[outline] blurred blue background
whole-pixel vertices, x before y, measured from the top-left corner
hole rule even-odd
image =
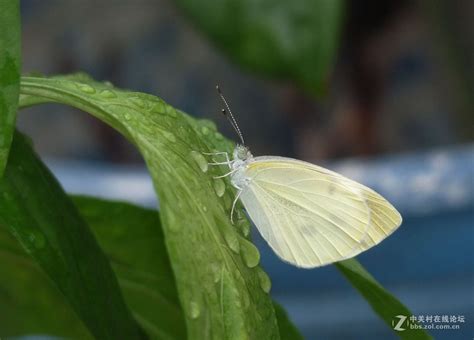
[[[23,38],[23,72],[63,73],[85,71],[97,79],[108,80],[117,86],[155,94],[189,114],[214,120],[222,131],[233,138],[232,129],[219,114],[221,105],[214,89],[215,84],[220,84],[255,155],[279,155],[299,158],[331,168],[374,188],[394,203],[404,217],[403,227],[379,246],[358,257],[375,277],[407,305],[415,315],[462,315],[466,317],[459,330],[432,330],[434,337],[446,339],[465,339],[474,337],[474,176],[473,34],[472,17],[474,4],[470,1],[447,3],[440,1],[379,1],[338,2],[338,8],[314,7],[307,1],[297,0],[300,21],[308,40],[297,34],[285,36],[287,11],[279,0],[272,3],[283,11],[278,14],[268,5],[270,24],[262,15],[263,29],[276,34],[273,43],[286,45],[291,52],[296,43],[315,40],[314,61],[318,68],[313,69],[309,60],[282,53],[282,61],[270,62],[272,54],[278,54],[278,48],[269,50],[262,60],[269,60],[268,67],[257,62],[261,56],[247,54],[228,37],[239,24],[238,15],[220,35],[213,33],[211,23],[218,22],[220,6],[213,1],[204,1],[217,10],[204,26],[187,1],[152,0],[60,1],[22,1]],[[44,105],[26,110],[18,119],[19,128],[33,138],[36,148],[68,191],[122,199],[153,207],[157,205],[152,186],[141,157],[132,146],[113,130],[88,115],[66,107]],[[365,339],[396,338],[359,295],[332,266],[309,271],[295,268],[279,261],[255,232],[254,238],[262,252],[262,262],[273,281],[272,296],[285,306],[291,318],[308,339]],[[331,16],[310,16],[316,10],[333,11]],[[306,13],[316,25],[305,23]]]

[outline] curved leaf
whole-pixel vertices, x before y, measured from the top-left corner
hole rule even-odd
[[[253,71],[276,77],[281,77],[293,80],[311,90],[319,92],[326,86],[329,70],[332,65],[338,44],[339,32],[341,24],[343,2],[339,0],[300,0],[296,1],[274,0],[207,0],[203,1],[183,0],[175,0],[188,16],[204,33],[236,62]]]
[[[116,275],[128,306],[137,320],[153,339],[186,339],[186,332],[184,318],[179,302],[174,279],[164,241],[158,213],[154,210],[142,208],[128,203],[104,200],[83,196],[74,196],[73,200],[76,206],[93,231],[99,243],[109,259]]]
[[[4,226],[0,226],[0,310],[4,312],[0,313],[0,338],[20,336],[28,334],[47,334],[74,339],[88,340],[93,338],[67,302],[64,297],[38,265],[21,247],[19,243]]]
[[[153,339],[186,339],[185,325],[174,284],[174,280],[164,242],[157,211],[139,207],[126,203],[102,200],[89,197],[73,197],[74,203],[91,228],[108,257],[116,274],[128,306],[137,320]],[[36,263],[23,250],[6,228],[0,227],[0,310],[8,310],[8,313],[2,313],[0,320],[0,337],[30,334],[46,334],[76,339],[90,339],[91,337],[71,308],[62,294],[58,291]]]
[[[348,280],[361,294],[368,302],[376,313],[380,316],[391,329],[393,329],[392,323],[398,314],[408,317],[413,314],[399,301],[390,293],[383,288],[362,266],[356,259],[349,259],[336,264],[336,266]],[[396,333],[400,338],[409,340],[426,339],[432,339],[423,329],[408,329]]]
[[[274,301],[274,306],[276,315],[278,322],[280,334],[282,340],[303,340],[303,337],[298,330],[292,323],[289,318],[286,312],[282,306],[275,302]]]
[[[13,134],[18,103],[20,75],[20,25],[19,0],[0,0],[0,178],[2,177],[7,161]]]
[[[94,336],[100,339],[116,339],[120,338],[135,339],[145,338],[144,334],[132,318],[124,302],[114,274],[107,259],[99,247],[92,234],[74,206],[50,172],[36,157],[26,139],[16,132],[12,145],[11,152],[4,177],[0,182],[0,226],[8,228],[23,247],[37,262],[64,295]]]
[[[39,97],[76,107],[92,114],[112,126],[138,147],[144,157],[160,199],[160,209],[166,244],[177,283],[180,301],[185,313],[188,337],[194,339],[258,339],[279,339],[278,328],[271,299],[268,295],[268,278],[258,266],[258,252],[252,244],[245,240],[249,225],[239,208],[238,212],[241,217],[236,226],[231,225],[229,218],[234,191],[223,180],[212,180],[213,176],[224,173],[224,168],[209,168],[202,152],[229,151],[231,146],[216,130],[211,122],[199,122],[168,105],[157,97],[116,89],[105,83],[94,82],[81,75],[69,77],[57,77],[50,79],[30,77],[22,78],[21,94]]]

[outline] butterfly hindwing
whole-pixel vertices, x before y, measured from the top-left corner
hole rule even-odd
[[[297,266],[307,268],[316,267],[335,262],[354,256],[378,243],[396,229],[401,223],[401,216],[384,198],[369,188],[329,170],[305,162],[279,157],[256,157],[248,166],[244,174],[252,180],[241,194],[240,198],[259,231],[275,252],[284,260]]]

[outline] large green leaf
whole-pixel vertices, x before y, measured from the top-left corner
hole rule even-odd
[[[303,336],[299,332],[298,330],[293,324],[290,320],[286,312],[282,306],[275,302],[274,301],[274,306],[276,315],[278,322],[280,334],[282,340],[303,340]]]
[[[55,287],[39,266],[21,247],[19,243],[4,226],[0,226],[0,312],[0,338],[30,334],[49,334],[74,339],[88,340],[92,337],[59,290]]]
[[[74,106],[94,115],[119,131],[139,148],[145,159],[160,199],[160,209],[166,244],[177,283],[180,301],[185,313],[188,337],[194,339],[279,339],[279,333],[272,302],[268,294],[269,279],[262,269],[258,267],[259,253],[253,244],[245,239],[250,225],[238,208],[239,218],[235,227],[229,221],[230,209],[234,193],[223,180],[213,180],[212,176],[223,173],[223,169],[209,168],[203,152],[230,150],[231,144],[223,139],[211,122],[198,122],[153,96],[120,90],[109,85],[95,82],[83,76],[48,78],[23,77],[21,94],[38,97]]]
[[[81,196],[76,196],[73,200],[80,212],[90,226],[103,250],[107,255],[116,274],[127,303],[136,319],[153,339],[186,339],[186,331],[184,319],[179,302],[174,279],[164,241],[158,213],[154,210],[141,208],[127,203],[110,201]]]
[[[137,207],[127,203],[108,201],[81,196],[73,198],[76,206],[91,228],[111,262],[126,300],[127,304],[136,318],[148,332],[153,339],[185,339],[185,323],[178,301],[173,277],[165,247],[157,211]],[[0,233],[0,309],[10,311],[0,315],[0,337],[30,334],[47,334],[76,339],[86,339],[91,338],[68,304],[66,300],[47,278],[33,260],[20,246],[7,229],[2,227]]]
[[[19,0],[0,0],[0,178],[2,177],[6,164],[13,134],[18,103],[20,75],[20,25]]]
[[[371,306],[376,313],[380,316],[391,329],[393,329],[393,322],[398,314],[409,317],[412,313],[399,301],[390,293],[383,288],[363,267],[356,259],[349,259],[336,264],[336,266],[356,289],[358,290]],[[432,339],[424,330],[418,329],[411,329],[406,326],[406,330],[395,333],[401,338],[409,340],[426,339]]]
[[[16,132],[12,145],[11,151],[3,179],[0,182],[0,227],[8,229],[51,279],[63,294],[93,335],[100,339],[116,339],[120,338],[135,339],[145,338],[144,334],[131,316],[124,302],[114,274],[106,257],[98,245],[90,230],[53,176],[35,156],[27,140]]]
[[[197,27],[201,30],[232,59],[250,70],[277,77],[286,78],[314,91],[320,91],[326,85],[329,71],[332,65],[338,44],[339,32],[342,21],[343,0],[296,0],[292,1],[278,0],[175,0]]]

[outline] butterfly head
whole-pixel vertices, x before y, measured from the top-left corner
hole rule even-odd
[[[253,157],[251,153],[247,147],[243,145],[238,144],[235,148],[233,154],[233,156],[234,160],[238,160],[245,161]]]

